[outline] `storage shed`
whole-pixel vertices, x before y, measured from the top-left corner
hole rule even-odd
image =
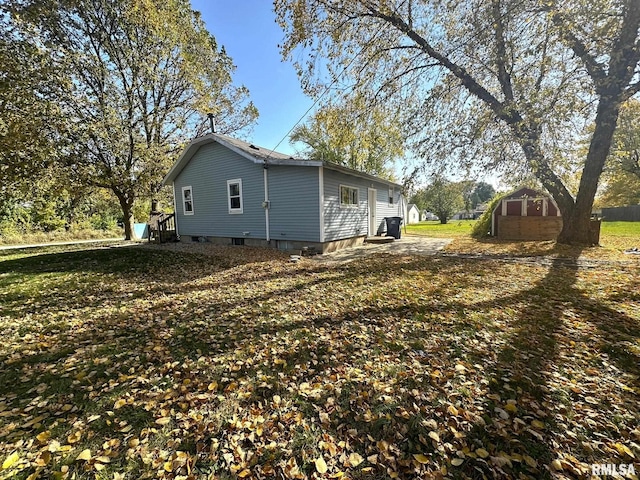
[[[562,229],[562,217],[557,204],[551,196],[535,189],[523,187],[507,195],[497,204],[492,213],[492,235],[502,239],[515,240],[555,240]]]

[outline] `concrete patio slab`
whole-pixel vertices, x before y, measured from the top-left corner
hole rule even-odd
[[[347,262],[359,259],[375,253],[385,253],[399,255],[412,255],[429,256],[434,255],[440,251],[453,240],[446,238],[433,238],[418,236],[405,236],[400,239],[394,241],[390,243],[379,244],[371,243],[366,243],[360,246],[342,249],[337,251],[311,257],[314,261],[323,262]]]

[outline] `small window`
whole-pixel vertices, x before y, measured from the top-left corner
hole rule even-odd
[[[358,188],[340,185],[340,203],[341,207],[357,207],[359,202],[358,195]]]
[[[242,188],[242,183],[241,179],[235,179],[233,180],[228,180],[227,183],[228,202],[229,214],[239,214],[243,213]]]
[[[184,215],[194,215],[194,210],[193,199],[192,188],[191,186],[182,187],[183,211]]]
[[[394,189],[395,188],[391,187],[389,189],[389,202],[388,200],[389,205],[393,205],[394,203]]]

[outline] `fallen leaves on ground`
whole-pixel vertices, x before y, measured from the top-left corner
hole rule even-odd
[[[592,463],[631,464],[640,456],[640,382],[640,306],[638,269],[623,264],[583,269],[568,262],[535,265],[470,259],[381,255],[342,265],[320,264],[306,259],[293,265],[280,253],[248,248],[206,248],[193,253],[162,248],[127,248],[26,253],[0,260],[0,323],[3,333],[0,356],[0,479],[17,474],[24,478],[202,478],[227,475],[248,478],[585,478]]]

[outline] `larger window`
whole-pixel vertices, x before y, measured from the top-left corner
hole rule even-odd
[[[228,204],[229,214],[239,214],[243,213],[242,186],[242,179],[235,179],[227,181]]]
[[[184,215],[193,215],[194,213],[193,195],[191,186],[182,187],[183,211]]]
[[[359,201],[358,196],[359,190],[355,187],[340,185],[340,203],[341,207],[349,207],[353,208],[358,206]]]

